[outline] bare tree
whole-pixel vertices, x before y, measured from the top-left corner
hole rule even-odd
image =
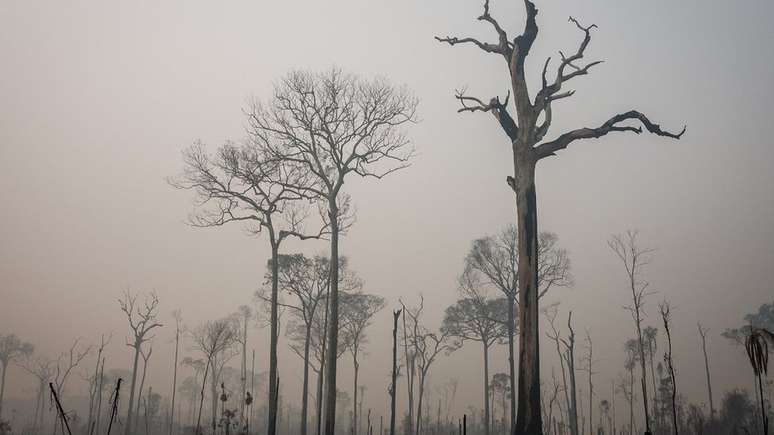
[[[372,323],[372,319],[375,314],[383,309],[385,305],[385,299],[379,296],[357,292],[358,293],[342,293],[341,302],[342,307],[347,306],[342,312],[341,321],[342,319],[341,327],[351,339],[349,343],[348,349],[353,359],[353,367],[354,371],[353,382],[353,399],[355,406],[360,405],[362,412],[362,400],[358,403],[358,377],[360,365],[359,356],[367,342],[366,329]],[[352,424],[355,431],[355,435],[359,435],[358,418],[358,412],[353,412],[353,419]]]
[[[272,101],[265,105],[255,103],[250,110],[250,133],[255,140],[265,144],[289,172],[304,174],[314,179],[315,183],[306,190],[323,199],[327,221],[330,225],[330,256],[331,260],[330,291],[330,322],[326,368],[326,402],[325,435],[334,435],[336,408],[336,357],[338,345],[339,299],[338,279],[339,237],[349,209],[349,197],[342,190],[346,177],[351,174],[379,179],[407,166],[413,150],[402,130],[404,125],[415,121],[416,99],[404,88],[394,87],[384,79],[366,80],[333,69],[324,73],[295,71],[288,74],[276,85]]]
[[[487,102],[458,91],[456,97],[462,106],[458,112],[487,112],[493,115],[510,141],[514,165],[514,173],[505,180],[515,194],[519,233],[519,255],[522,259],[519,275],[520,298],[522,309],[520,333],[520,383],[518,397],[519,414],[514,433],[542,434],[542,424],[539,405],[540,399],[538,312],[538,272],[539,268],[537,206],[535,183],[536,164],[541,160],[554,155],[578,140],[602,137],[612,132],[626,132],[641,133],[644,128],[632,125],[626,121],[637,121],[648,131],[657,135],[679,139],[686,129],[676,134],[663,130],[640,112],[633,110],[613,116],[596,128],[581,128],[566,132],[551,140],[544,140],[552,123],[552,105],[555,101],[572,96],[574,91],[567,91],[566,86],[577,77],[585,75],[601,60],[580,65],[591,39],[591,32],[596,26],[584,26],[571,16],[570,20],[584,35],[576,52],[566,56],[560,51],[561,58],[554,79],[549,81],[548,72],[550,58],[545,62],[542,71],[542,84],[532,101],[525,71],[526,60],[538,34],[537,9],[531,0],[523,0],[527,14],[523,31],[513,39],[490,13],[489,0],[484,0],[483,13],[478,19],[491,25],[497,37],[497,43],[483,42],[471,37],[435,37],[439,41],[450,45],[465,44],[473,45],[485,52],[501,56],[507,65],[516,113],[515,120],[508,111],[510,92],[503,102],[497,96]]]
[[[515,321],[517,300],[520,296],[518,275],[519,259],[518,238],[520,233],[515,225],[507,225],[497,236],[488,236],[474,241],[465,260],[465,273],[473,279],[484,282],[503,293],[509,303],[507,327],[510,385],[512,391],[516,391],[515,354],[515,335],[518,328]],[[572,277],[570,273],[570,261],[566,251],[558,246],[558,238],[554,233],[542,232],[538,240],[538,280],[539,298],[543,296],[554,286],[572,286]],[[515,428],[516,414],[515,395],[511,395],[510,422]]]
[[[421,433],[422,427],[423,399],[424,399],[427,376],[432,365],[440,354],[450,354],[458,348],[459,343],[452,340],[447,329],[436,332],[431,331],[421,323],[424,305],[422,299],[419,306],[412,309],[405,306],[402,302],[404,315],[408,317],[412,332],[408,337],[409,345],[413,350],[414,360],[416,364],[418,379],[417,385],[418,389],[416,412],[416,421],[413,431],[417,434]]]
[[[569,332],[567,339],[560,338],[564,346],[564,351],[563,356],[564,360],[567,365],[567,369],[569,376],[569,390],[570,399],[568,412],[571,434],[575,435],[579,435],[578,420],[578,411],[576,385],[575,348],[575,333],[572,324],[572,311],[569,311],[567,324]]]
[[[637,345],[641,370],[641,385],[644,411],[645,415],[645,428],[646,434],[651,434],[651,425],[649,403],[647,387],[647,380],[645,349],[642,326],[645,299],[649,295],[648,290],[649,283],[641,278],[642,270],[651,260],[653,250],[640,247],[637,239],[639,234],[635,231],[629,230],[623,235],[615,235],[607,242],[610,248],[624,265],[633,303],[625,308],[630,312],[635,323],[635,328],[637,335]]]
[[[706,343],[706,335],[709,330],[708,328],[704,328],[701,323],[697,323],[697,327],[701,340],[703,355],[704,357],[706,377],[708,393],[708,401],[710,409],[710,421],[713,421],[715,418],[715,410],[713,398],[710,371]]]
[[[484,363],[484,430],[486,435],[490,434],[489,379],[489,350],[495,343],[504,344],[508,336],[508,322],[510,306],[506,298],[492,298],[487,295],[485,289],[479,279],[479,274],[473,273],[469,269],[459,277],[459,292],[462,297],[453,305],[446,308],[442,327],[442,331],[458,341],[457,346],[461,347],[466,340],[476,341],[482,343]]]
[[[175,421],[175,407],[177,387],[177,374],[178,366],[179,346],[181,330],[182,317],[181,310],[177,309],[172,313],[175,320],[175,345],[173,369],[173,374],[171,398],[170,413],[168,435],[172,435]]]
[[[4,395],[5,383],[8,365],[20,358],[30,357],[34,350],[34,346],[30,343],[21,341],[15,334],[10,334],[6,335],[0,334],[0,364],[2,364],[2,373],[0,373],[0,422],[2,419],[3,399]]]
[[[565,407],[568,413],[567,418],[570,422],[570,417],[569,413],[572,408],[571,406],[569,390],[565,366],[565,355],[562,349],[561,331],[556,326],[555,322],[558,315],[558,304],[552,304],[543,309],[544,314],[548,319],[551,330],[547,335],[554,343],[557,354],[559,360],[563,384],[564,398]],[[571,423],[570,427],[572,431],[574,427]]]
[[[239,146],[230,142],[221,146],[214,156],[209,155],[202,144],[198,143],[183,152],[184,169],[181,175],[168,181],[176,188],[193,190],[196,194],[197,211],[189,219],[190,224],[197,227],[218,227],[232,222],[248,224],[247,230],[252,234],[267,233],[271,251],[270,268],[271,272],[270,335],[269,370],[270,376],[268,434],[276,434],[276,423],[277,401],[273,394],[276,389],[277,375],[277,352],[279,328],[277,271],[279,251],[283,241],[292,236],[302,240],[321,237],[327,228],[323,224],[317,233],[305,234],[302,227],[308,215],[306,207],[301,204],[316,200],[314,193],[307,189],[308,177],[284,170],[269,154],[265,143],[251,140]]]
[[[126,344],[134,350],[131,380],[129,388],[129,398],[127,415],[125,427],[125,435],[133,435],[132,425],[135,420],[133,414],[135,407],[135,390],[140,353],[143,344],[153,338],[150,334],[152,330],[163,325],[156,321],[158,314],[158,308],[159,300],[155,293],[152,292],[147,296],[142,304],[137,304],[137,296],[126,290],[124,293],[123,298],[118,301],[121,309],[127,317],[129,325],[131,331],[131,335]]]
[[[219,367],[222,368],[223,364],[229,357],[221,355],[233,347],[236,342],[238,333],[231,318],[207,322],[199,326],[193,333],[194,347],[201,352],[204,357],[205,363],[201,387],[200,402],[196,425],[196,435],[201,434],[201,417],[204,399],[204,394],[208,373],[212,372],[211,390],[212,400],[212,417],[211,424],[214,433],[216,422],[217,400],[216,388],[217,384]]]
[[[662,319],[667,340],[667,350],[664,355],[664,360],[666,364],[671,383],[671,402],[673,429],[674,435],[678,435],[677,402],[677,392],[675,372],[672,355],[672,344],[670,327],[671,319],[671,306],[667,301],[663,301],[659,306]]]
[[[588,418],[589,424],[589,434],[594,435],[593,426],[593,396],[594,392],[593,383],[593,376],[595,373],[593,370],[594,359],[593,361],[593,343],[589,332],[587,329],[586,334],[587,351],[584,370],[588,373],[588,398],[589,402],[588,404],[589,414]]]
[[[100,372],[100,364],[104,365],[103,353],[106,346],[108,345],[112,338],[112,333],[107,339],[102,335],[99,347],[97,349],[97,355],[94,372],[93,376],[88,379],[89,383],[89,404],[88,417],[86,426],[86,433],[91,434],[94,429],[96,415],[98,415],[94,408],[99,404],[99,398],[102,388],[101,384],[102,380]]]
[[[33,429],[38,431],[42,428],[44,420],[44,410],[46,393],[49,383],[53,380],[55,373],[55,362],[49,359],[39,356],[33,358],[30,354],[20,361],[20,366],[31,375],[35,377],[38,382],[38,386],[36,396],[36,402],[33,417]]]

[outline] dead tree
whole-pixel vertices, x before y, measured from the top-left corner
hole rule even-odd
[[[714,421],[715,417],[715,411],[713,399],[711,379],[710,372],[706,343],[706,335],[709,330],[706,328],[702,327],[701,323],[697,323],[697,326],[701,341],[705,365],[705,369],[708,393],[708,401],[710,409],[710,421]]]
[[[510,386],[512,391],[516,391],[515,354],[516,314],[517,299],[520,295],[518,277],[519,260],[518,243],[519,232],[515,225],[507,225],[497,236],[488,236],[474,241],[465,260],[465,274],[474,279],[493,287],[502,292],[508,302],[507,336]],[[554,286],[572,286],[572,277],[570,273],[570,262],[566,251],[558,246],[558,238],[555,233],[542,232],[538,240],[538,288],[538,298],[542,297]],[[510,422],[513,427],[516,417],[515,395],[511,395]]]
[[[214,434],[216,422],[216,409],[217,397],[216,388],[218,376],[218,358],[220,354],[225,352],[231,348],[236,342],[238,333],[231,319],[223,319],[219,320],[207,322],[194,331],[193,338],[195,348],[203,354],[205,361],[205,367],[201,386],[200,403],[197,418],[195,435],[201,435],[201,420],[207,377],[210,371],[212,372],[211,390],[212,400],[212,418],[211,423]],[[221,358],[221,367],[227,358]]]
[[[121,309],[127,317],[131,333],[130,337],[125,344],[133,349],[133,359],[127,415],[125,422],[125,435],[133,435],[133,430],[135,403],[135,391],[139,361],[142,345],[154,337],[150,334],[153,329],[163,326],[156,320],[158,313],[158,297],[153,292],[148,295],[142,305],[137,304],[137,296],[126,290],[123,295],[123,299],[119,299],[119,305]]]
[[[570,399],[568,412],[571,435],[579,435],[578,422],[578,412],[576,388],[575,363],[575,333],[572,324],[572,310],[568,315],[568,320],[567,324],[569,332],[567,339],[560,338],[565,347],[563,355],[569,376],[569,393]]]
[[[362,414],[362,399],[358,403],[358,378],[360,365],[359,356],[363,348],[367,341],[365,330],[371,324],[373,316],[384,308],[385,304],[384,298],[374,295],[357,292],[358,293],[342,293],[341,304],[347,307],[342,311],[341,322],[341,327],[344,331],[351,339],[349,343],[348,349],[353,359],[353,367],[354,371],[353,382],[353,402],[355,407],[359,405]],[[352,425],[355,431],[355,435],[359,435],[359,416],[357,410],[354,411]]]
[[[512,307],[506,298],[492,298],[487,295],[485,288],[479,280],[477,273],[463,272],[459,279],[459,292],[462,297],[454,304],[446,308],[442,326],[442,330],[454,339],[458,340],[457,347],[461,347],[466,340],[480,342],[483,348],[484,376],[483,380],[484,394],[484,429],[485,435],[489,435],[490,431],[489,382],[489,349],[496,343],[504,344],[508,337],[508,325],[509,311]]]
[[[623,235],[615,235],[607,242],[610,248],[622,262],[625,268],[629,288],[632,298],[632,304],[625,307],[631,314],[634,321],[637,338],[637,346],[641,371],[641,385],[644,411],[645,427],[646,435],[651,433],[651,424],[647,383],[645,344],[643,336],[642,320],[644,315],[644,308],[645,298],[649,295],[648,290],[649,283],[641,278],[642,270],[650,261],[653,250],[639,247],[637,239],[638,235],[636,231],[629,230]]]
[[[412,333],[408,337],[410,347],[412,348],[417,371],[418,381],[417,385],[418,389],[414,428],[413,433],[420,434],[422,429],[423,402],[427,376],[432,365],[442,353],[448,355],[458,349],[459,343],[452,341],[448,331],[442,329],[438,332],[432,332],[421,323],[424,305],[422,299],[418,308],[410,309],[403,306],[404,316],[408,317]]]
[[[86,426],[87,434],[91,434],[93,431],[95,423],[95,405],[99,404],[102,380],[100,370],[100,364],[104,365],[104,360],[102,356],[105,348],[109,343],[112,338],[112,333],[106,341],[104,335],[102,335],[99,347],[97,349],[97,358],[96,358],[94,374],[89,380],[89,406],[88,417]]]
[[[401,316],[402,311],[401,309],[393,311],[393,342],[392,361],[391,384],[389,391],[390,399],[390,435],[395,435],[396,402],[397,390],[397,376],[398,372],[397,359],[397,334],[399,317]],[[384,435],[381,431],[381,421],[380,424],[380,435]]]
[[[466,95],[464,91],[457,92],[456,98],[461,104],[460,112],[488,112],[494,116],[510,142],[514,165],[514,173],[505,180],[515,194],[519,233],[519,256],[522,260],[519,269],[520,306],[521,310],[519,366],[518,417],[513,433],[543,434],[539,403],[540,399],[538,312],[538,230],[535,179],[536,165],[540,160],[555,155],[575,141],[602,137],[612,132],[624,132],[641,133],[644,128],[653,134],[679,139],[686,129],[676,134],[662,129],[643,114],[635,110],[615,115],[597,127],[576,129],[564,133],[551,140],[545,140],[552,123],[552,103],[573,95],[574,91],[566,90],[566,86],[577,77],[588,74],[591,68],[602,63],[598,61],[581,64],[595,25],[585,26],[571,16],[570,21],[582,32],[583,38],[575,53],[567,55],[560,52],[561,58],[554,79],[550,81],[548,73],[550,58],[543,65],[542,84],[533,100],[530,96],[525,69],[527,57],[538,34],[537,9],[532,1],[524,0],[526,19],[522,33],[512,38],[490,13],[489,0],[484,0],[484,8],[479,20],[491,25],[497,37],[496,43],[483,42],[471,37],[435,37],[439,41],[450,45],[465,44],[473,45],[485,52],[501,56],[507,65],[515,110],[515,119],[508,111],[510,91],[504,101],[496,97],[487,101]],[[630,123],[638,122],[642,127]]]
[[[570,396],[565,367],[565,358],[562,349],[561,331],[556,327],[555,323],[558,312],[558,304],[552,304],[543,310],[544,314],[548,320],[551,331],[546,334],[554,343],[556,352],[559,360],[563,385],[564,399],[565,407],[568,413],[567,416],[567,420],[570,420],[569,412],[571,409]]]
[[[588,329],[586,332],[587,352],[584,370],[588,372],[588,406],[589,414],[588,419],[589,423],[590,435],[593,435],[593,396],[594,392],[593,383],[593,376],[595,373],[593,370],[593,343]]]
[[[36,378],[38,385],[36,396],[35,410],[33,416],[33,432],[39,432],[43,425],[44,419],[45,393],[49,383],[52,381],[55,373],[54,361],[39,356],[34,358],[28,354],[19,364],[23,369]]]
[[[658,329],[652,326],[646,326],[643,330],[643,337],[645,344],[645,349],[647,357],[649,361],[651,378],[651,384],[653,389],[654,399],[653,403],[654,403],[653,409],[655,422],[659,422],[659,411],[655,400],[657,393],[656,379],[654,365],[654,361],[657,350],[657,341]]]
[[[394,87],[384,79],[366,80],[333,69],[324,73],[294,71],[285,76],[275,87],[273,100],[266,105],[254,104],[249,113],[249,131],[252,136],[272,150],[274,158],[290,173],[302,174],[314,181],[306,190],[322,198],[324,214],[330,226],[330,323],[326,366],[325,435],[333,435],[335,431],[336,405],[336,378],[339,319],[339,293],[338,282],[339,236],[348,224],[350,212],[349,196],[343,191],[344,181],[351,175],[380,179],[407,166],[414,151],[401,128],[416,120],[417,99],[404,88]]]
[[[2,409],[6,376],[9,364],[20,358],[27,357],[32,354],[34,350],[34,346],[26,342],[22,342],[15,334],[4,335],[0,334],[0,363],[2,371],[0,374],[0,421],[2,421]]]
[[[172,312],[175,320],[175,345],[173,369],[173,374],[171,398],[170,415],[168,431],[168,435],[172,435],[175,421],[175,407],[177,387],[177,372],[178,368],[179,346],[181,330],[181,323],[182,319],[181,312],[179,309]]]
[[[671,319],[671,306],[666,300],[658,305],[659,306],[662,319],[667,340],[667,350],[664,355],[664,360],[666,364],[671,382],[671,404],[673,428],[674,435],[678,435],[677,402],[677,392],[675,372],[672,355],[672,344],[670,327]]]
[[[302,240],[321,237],[326,231],[326,225],[322,225],[318,232],[309,234],[303,232],[302,225],[307,215],[306,208],[301,204],[316,200],[315,195],[305,188],[308,183],[307,176],[287,172],[269,155],[264,143],[252,140],[240,146],[228,143],[219,148],[215,156],[210,156],[199,142],[183,152],[184,170],[181,176],[168,180],[174,188],[194,190],[198,209],[189,219],[190,224],[197,227],[217,227],[234,222],[248,224],[248,231],[254,234],[267,233],[271,250],[271,278],[269,377],[269,405],[268,434],[275,435],[276,429],[277,399],[274,395],[277,379],[277,353],[279,326],[278,301],[278,257],[282,242],[292,236]]]

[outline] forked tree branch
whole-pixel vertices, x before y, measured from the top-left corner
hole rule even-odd
[[[458,113],[467,112],[474,112],[479,111],[491,113],[499,123],[506,134],[512,141],[516,140],[518,133],[518,128],[516,123],[507,110],[507,106],[510,99],[510,90],[502,103],[498,97],[493,97],[489,103],[484,103],[481,99],[465,95],[465,89],[455,91],[455,97],[460,103],[462,107],[458,109]]]

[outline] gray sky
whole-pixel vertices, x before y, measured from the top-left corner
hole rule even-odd
[[[453,90],[467,85],[470,93],[488,98],[509,87],[503,60],[470,47],[451,48],[433,41],[433,35],[472,35],[492,39],[489,27],[474,20],[481,12],[481,1],[344,0],[327,2],[294,0],[278,2],[41,2],[0,2],[0,205],[0,333],[15,332],[50,357],[66,349],[73,337],[96,343],[101,333],[114,332],[108,366],[128,367],[131,350],[122,344],[127,327],[115,301],[123,288],[158,291],[164,320],[171,325],[171,310],[181,308],[187,325],[227,315],[248,302],[260,283],[268,253],[266,239],[248,237],[239,227],[198,231],[183,224],[191,208],[191,194],[170,189],[164,178],[180,172],[180,150],[199,138],[213,147],[244,135],[242,109],[250,96],[266,97],[273,81],[292,68],[324,69],[334,65],[361,75],[379,74],[412,88],[420,98],[421,123],[409,130],[419,154],[412,167],[386,180],[346,183],[358,208],[358,221],[341,247],[366,282],[366,290],[386,297],[393,308],[400,296],[413,303],[421,292],[429,305],[428,322],[437,327],[444,307],[455,300],[455,280],[470,242],[515,220],[513,196],[504,181],[511,170],[508,141],[489,115],[457,114]],[[635,108],[674,130],[689,125],[680,142],[644,135],[611,135],[601,140],[580,142],[540,166],[537,181],[541,228],[556,232],[571,255],[576,286],[555,290],[548,298],[573,311],[578,331],[590,330],[599,360],[599,388],[608,391],[610,378],[623,370],[623,341],[633,335],[623,271],[605,243],[610,234],[638,227],[643,243],[658,250],[645,275],[659,293],[649,299],[647,324],[658,324],[656,303],[665,296],[675,304],[676,361],[680,389],[693,401],[705,400],[696,321],[711,328],[710,346],[717,391],[751,383],[741,349],[734,349],[717,334],[772,297],[770,272],[774,259],[774,148],[769,130],[774,72],[774,29],[770,24],[774,3],[764,0],[740,2],[595,0],[582,2],[538,2],[540,34],[528,66],[535,87],[544,58],[561,49],[574,50],[581,36],[566,16],[599,25],[587,55],[606,62],[575,82],[576,95],[555,107],[551,137],[569,128],[598,125],[612,115]],[[386,401],[387,349],[390,309],[377,316],[363,373],[369,406],[381,409]],[[479,348],[474,344],[439,362],[430,383],[460,378],[459,408],[480,400]],[[174,334],[169,326],[158,334],[148,382],[165,392],[172,357],[166,343]],[[521,29],[524,15],[519,2],[493,1],[492,12],[511,32]],[[291,397],[300,389],[300,361],[283,349],[282,364]],[[31,378],[12,368],[7,396],[30,396],[35,386]],[[266,370],[267,330],[252,332],[261,370]],[[324,244],[294,243],[287,248],[313,254],[325,250]],[[351,361],[340,362],[343,386],[350,384]],[[548,345],[543,346],[546,371],[557,361]],[[492,372],[506,370],[501,348]],[[71,391],[86,391],[81,380],[73,377]]]

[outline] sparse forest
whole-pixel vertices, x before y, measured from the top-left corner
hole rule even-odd
[[[615,85],[662,86],[683,97],[681,80],[647,75],[614,79],[615,69],[600,84],[590,78],[604,67],[602,57],[624,55],[614,44],[592,49],[592,39],[617,38],[594,23],[595,16],[571,16],[565,21],[543,20],[538,9],[577,8],[528,0],[516,2],[477,0],[478,16],[447,21],[452,36],[437,36],[439,28],[425,29],[434,62],[450,62],[461,67],[437,72],[456,80],[480,65],[492,71],[458,90],[409,87],[404,76],[356,72],[358,67],[306,68],[317,61],[298,60],[299,67],[243,90],[244,103],[228,121],[241,125],[242,135],[216,142],[195,137],[228,137],[229,131],[212,133],[205,116],[191,108],[182,143],[175,143],[176,158],[159,152],[166,165],[157,190],[185,202],[187,209],[157,206],[136,223],[118,215],[137,204],[110,211],[112,234],[168,217],[192,244],[183,246],[146,236],[132,255],[138,265],[155,250],[170,261],[138,269],[154,277],[123,283],[123,275],[108,278],[115,286],[92,290],[110,298],[110,306],[99,306],[76,292],[67,303],[87,306],[96,326],[75,332],[55,322],[71,305],[25,307],[40,329],[18,330],[13,322],[15,290],[9,288],[0,301],[0,435],[454,435],[768,435],[774,413],[774,382],[768,370],[774,347],[774,300],[739,296],[739,306],[695,313],[701,302],[715,304],[691,279],[706,274],[721,280],[735,268],[749,273],[769,257],[749,258],[711,270],[683,270],[672,255],[704,257],[704,241],[672,241],[649,222],[672,212],[658,209],[667,193],[638,191],[631,179],[603,180],[625,191],[622,197],[648,198],[627,227],[610,226],[602,195],[585,205],[607,233],[588,242],[585,215],[574,216],[575,232],[555,215],[565,207],[575,207],[571,196],[601,181],[563,178],[562,172],[582,149],[635,134],[663,160],[683,158],[689,113],[680,118],[684,100],[633,101],[623,91],[618,113],[599,113],[593,91]],[[445,134],[462,137],[472,148],[492,145],[505,165],[485,169],[471,151],[443,145],[443,155],[466,152],[448,173],[470,185],[441,182],[427,165],[440,154],[423,155],[441,124]],[[442,214],[417,222],[382,211],[418,207],[407,198],[419,191],[426,211],[443,198],[454,198],[461,222]],[[624,147],[600,166],[640,165]],[[195,277],[178,284],[174,265],[177,255]],[[506,221],[484,227],[479,217],[506,210]],[[282,44],[283,35],[252,42],[264,62],[263,45]],[[460,4],[444,3],[432,12],[441,21]],[[466,240],[445,241],[448,219]],[[419,286],[404,289],[405,275],[422,275]],[[498,97],[472,96],[475,90],[504,89]],[[92,215],[109,216],[95,205],[78,203]],[[724,291],[744,293],[752,278]],[[434,116],[455,116],[453,126],[434,121]],[[644,177],[648,169],[632,169],[631,178]],[[425,104],[451,113],[424,113]],[[693,288],[689,299],[675,283]],[[681,277],[665,286],[664,273]],[[473,173],[486,172],[487,178],[466,179]],[[559,51],[552,45],[572,34]],[[426,17],[425,5],[416,5],[418,16]],[[550,194],[561,183],[564,197]],[[538,196],[537,180],[549,187]],[[100,262],[88,269],[102,276]],[[106,255],[122,248],[106,245]],[[440,259],[448,253],[456,267]],[[76,276],[68,270],[54,279]],[[592,119],[589,127],[570,127]],[[205,292],[190,284],[198,279]],[[87,276],[77,283],[89,288]]]

